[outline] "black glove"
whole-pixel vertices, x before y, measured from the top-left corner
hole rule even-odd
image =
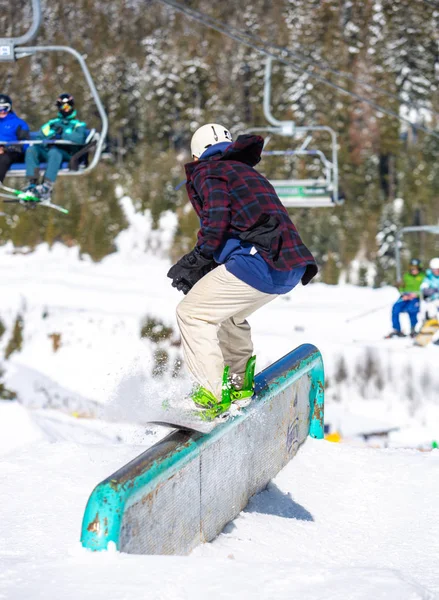
[[[16,130],[16,136],[17,140],[28,140],[30,137],[29,131],[25,129],[24,129],[19,125]]]
[[[168,272],[167,276],[172,279],[172,286],[183,292],[186,295],[193,286],[207,273],[217,266],[213,258],[206,258],[201,252],[197,246],[192,251],[182,257]]]
[[[51,136],[53,138],[60,139],[63,133],[63,127],[60,125],[58,125],[54,127],[50,129],[52,129],[53,133]]]
[[[425,299],[431,298],[435,293],[435,290],[431,288],[427,288],[422,291],[423,297]]]

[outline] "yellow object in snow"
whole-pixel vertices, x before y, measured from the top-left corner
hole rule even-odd
[[[336,443],[340,442],[342,438],[340,434],[337,432],[332,432],[334,433],[326,434],[325,436],[325,440],[332,442],[336,442]]]
[[[422,326],[419,332],[416,336],[413,343],[417,346],[421,346],[423,347],[427,345],[431,342],[437,331],[439,331],[439,321],[435,318],[427,319]]]

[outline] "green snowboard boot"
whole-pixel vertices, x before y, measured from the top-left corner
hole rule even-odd
[[[228,411],[232,403],[236,406],[241,408],[247,406],[250,402],[254,394],[254,380],[256,356],[252,356],[247,363],[242,383],[241,389],[235,389],[229,375],[230,367],[226,366],[223,373],[222,386],[222,396],[220,401],[208,390],[201,386],[192,394],[192,399],[197,407],[204,409],[201,414],[201,418],[207,421],[211,421]]]
[[[250,403],[251,399],[254,394],[254,378],[255,370],[256,356],[252,356],[248,361],[246,366],[241,389],[234,389],[232,381],[231,386],[230,395],[232,403],[242,407],[246,406]]]
[[[201,414],[201,418],[206,421],[211,421],[229,410],[231,403],[230,390],[228,386],[229,368],[227,365],[224,370],[222,384],[222,394],[221,401],[218,401],[216,397],[208,390],[201,386],[196,390],[192,396],[192,399],[197,406],[204,409]]]

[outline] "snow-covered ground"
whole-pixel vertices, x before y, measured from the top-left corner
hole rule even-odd
[[[439,490],[439,451],[424,453],[414,450],[387,450],[356,447],[309,439],[291,463],[276,477],[266,490],[252,499],[247,508],[213,543],[200,546],[188,557],[131,556],[114,553],[92,553],[83,549],[78,541],[83,510],[89,493],[96,483],[143,450],[143,446],[102,440],[90,442],[53,441],[27,423],[28,443],[3,455],[0,461],[0,488],[3,492],[0,507],[0,598],[8,600],[146,599],[177,600],[213,598],[331,600],[425,600],[439,598],[439,524],[436,513]],[[16,414],[11,422],[26,423],[26,416]],[[20,407],[10,405],[8,410],[15,413]],[[2,406],[1,419],[8,418]]]
[[[17,392],[25,406],[60,408],[72,413],[132,421],[146,420],[149,406],[171,390],[178,394],[190,384],[184,377],[170,378],[180,354],[174,309],[181,297],[166,276],[170,261],[166,258],[175,224],[173,214],[164,215],[158,231],[151,231],[150,219],[134,213],[128,197],[123,202],[131,226],[117,238],[118,251],[98,264],[79,258],[77,249],[56,245],[50,250],[45,244],[31,254],[15,251],[9,244],[0,248],[0,277],[3,285],[0,318],[8,329],[0,340],[0,356],[8,344],[17,315],[23,316],[23,348],[3,364],[5,385]],[[390,327],[390,308],[398,294],[394,288],[372,289],[349,285],[331,286],[317,283],[305,287],[301,286],[270,304],[251,317],[258,371],[303,342],[314,343],[323,353],[327,378],[327,422],[346,438],[356,434],[394,430],[387,439],[391,445],[429,445],[437,436],[436,424],[439,420],[439,370],[437,366],[439,347],[415,348],[411,339],[383,340]],[[175,332],[170,338],[157,344],[140,337],[141,323],[146,317],[161,322]],[[157,360],[165,351],[169,362],[157,369]]]
[[[83,550],[78,542],[83,509],[93,486],[163,436],[165,429],[144,427],[150,408],[168,394],[182,393],[191,384],[185,376],[170,377],[180,354],[177,333],[158,343],[140,337],[141,321],[148,317],[175,329],[175,306],[181,297],[165,276],[170,264],[166,256],[172,238],[173,216],[164,215],[159,231],[152,231],[149,218],[134,213],[127,197],[122,200],[130,225],[117,239],[118,252],[96,265],[72,248],[42,246],[32,253],[16,252],[9,244],[0,248],[0,277],[3,284],[0,317],[7,329],[0,340],[0,355],[4,355],[18,313],[23,319],[23,347],[0,365],[6,371],[0,381],[18,394],[20,402],[0,402],[0,599],[146,598],[175,599],[211,598],[394,599],[439,598],[439,527],[435,512],[439,490],[439,450],[423,453],[413,448],[428,448],[439,436],[438,363],[439,347],[414,348],[409,340],[382,340],[390,325],[388,312],[398,293],[392,288],[375,289],[317,284],[301,287],[260,310],[251,318],[258,371],[303,342],[314,343],[322,352],[327,372],[326,421],[344,437],[341,445],[309,440],[292,462],[213,543],[197,548],[190,557],[137,557],[106,553],[95,555]],[[384,438],[375,436],[370,444],[391,446],[390,450],[366,447],[360,434],[393,430]],[[157,359],[168,353],[168,363],[157,369]]]

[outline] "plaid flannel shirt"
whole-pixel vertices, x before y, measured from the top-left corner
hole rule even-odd
[[[186,187],[189,198],[200,220],[197,245],[205,256],[212,256],[229,237],[236,237],[250,228],[264,215],[273,215],[279,223],[279,234],[282,240],[280,251],[274,260],[264,250],[258,250],[266,262],[275,270],[288,271],[298,267],[307,267],[301,283],[307,284],[318,271],[314,258],[301,239],[285,208],[280,201],[273,187],[266,178],[253,168],[259,161],[263,146],[263,137],[243,134],[220,155],[215,155],[210,158],[189,163],[185,166],[187,179]]]

